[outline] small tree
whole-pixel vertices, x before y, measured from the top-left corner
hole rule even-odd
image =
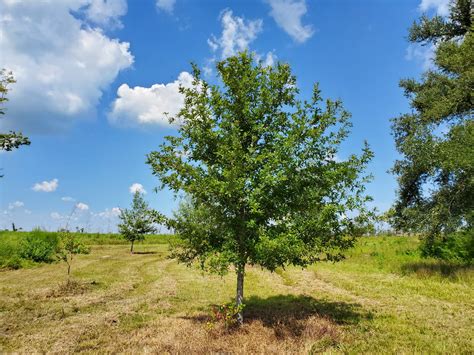
[[[58,259],[64,261],[68,265],[67,272],[68,277],[67,282],[69,285],[71,273],[72,262],[75,256],[79,254],[88,254],[91,250],[78,241],[73,234],[66,230],[60,232],[60,243],[58,249],[57,255]]]
[[[184,241],[173,253],[181,261],[189,264],[197,260],[203,269],[224,273],[233,265],[237,275],[236,302],[238,324],[243,322],[242,305],[246,264],[259,265],[272,271],[279,267],[291,264],[303,267],[320,260],[340,261],[345,250],[353,245],[356,236],[365,231],[363,227],[370,215],[364,204],[370,199],[364,194],[366,178],[361,174],[373,154],[366,144],[360,156],[352,155],[345,161],[336,156],[340,144],[348,135],[350,114],[344,110],[340,101],[323,100],[316,84],[310,101],[297,100],[298,89],[289,65],[280,63],[273,67],[254,62],[253,57],[245,52],[216,64],[223,86],[211,86],[202,79],[198,68],[193,66],[194,81],[191,88],[181,88],[181,93],[185,96],[184,107],[174,119],[180,123],[177,136],[167,137],[160,150],[148,154],[148,163],[161,183],[177,193],[184,191],[188,199],[167,223]]]
[[[122,209],[119,217],[122,222],[118,225],[120,234],[131,243],[130,251],[133,255],[134,242],[144,240],[146,234],[148,234],[156,232],[156,228],[154,219],[151,214],[147,203],[144,199],[141,193],[138,190],[134,195],[131,209]]]

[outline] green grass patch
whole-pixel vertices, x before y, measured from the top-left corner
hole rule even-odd
[[[168,245],[153,235],[160,243],[138,245],[137,254],[130,254],[128,246],[123,243],[112,245],[100,243],[94,237],[84,235],[91,247],[91,254],[78,256],[73,263],[73,287],[67,285],[66,266],[62,263],[42,263],[38,267],[2,271],[0,277],[0,352],[10,353],[59,352],[66,353],[80,351],[115,353],[119,352],[196,353],[472,353],[474,342],[471,335],[474,318],[474,271],[472,267],[422,258],[418,252],[419,239],[410,237],[363,237],[343,262],[336,263],[318,263],[306,269],[291,267],[270,272],[250,266],[246,269],[244,327],[236,332],[217,327],[208,328],[212,305],[220,305],[234,300],[236,280],[233,271],[222,277],[203,273],[195,267],[187,267],[168,258]],[[2,251],[4,256],[14,251],[23,234],[3,234]],[[114,236],[104,236],[103,240],[117,241]]]

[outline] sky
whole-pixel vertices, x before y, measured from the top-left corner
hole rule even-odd
[[[129,207],[134,191],[142,191],[150,206],[170,216],[178,202],[168,190],[155,192],[159,182],[145,163],[146,154],[158,148],[164,136],[176,134],[176,127],[168,123],[165,113],[177,113],[183,102],[178,87],[189,85],[191,61],[199,65],[209,83],[216,82],[215,63],[242,50],[249,50],[268,66],[280,61],[289,63],[296,76],[302,99],[309,98],[314,83],[318,81],[324,97],[342,100],[346,109],[352,113],[352,132],[339,153],[339,159],[360,151],[366,139],[376,155],[367,169],[374,177],[367,190],[374,200],[372,205],[380,211],[386,211],[394,201],[397,186],[395,177],[388,172],[397,156],[390,130],[390,119],[409,111],[409,104],[398,85],[400,78],[417,77],[431,65],[432,48],[411,45],[406,41],[408,28],[422,13],[446,15],[448,11],[447,0],[166,0],[0,0],[0,68],[11,70],[17,81],[10,89],[6,115],[0,121],[2,131],[13,129],[29,135],[32,144],[11,152],[0,152],[0,166],[4,176],[0,181],[0,229],[11,228],[11,222],[27,231],[36,227],[52,230],[64,227],[85,229],[92,232],[115,232],[120,208]]]

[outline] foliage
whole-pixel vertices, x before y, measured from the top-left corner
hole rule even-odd
[[[422,255],[427,256],[435,256],[448,261],[456,262],[473,263],[474,261],[474,229],[471,229],[455,232],[442,238],[433,238],[432,240],[430,235],[422,241],[421,247]]]
[[[67,231],[59,232],[60,242],[57,254],[58,259],[65,262],[68,267],[67,271],[68,279],[68,283],[70,278],[72,264],[74,257],[79,254],[88,254],[90,251],[82,242],[78,241],[74,234]]]
[[[142,241],[145,239],[145,235],[156,232],[155,220],[151,214],[148,206],[141,193],[137,191],[134,195],[132,203],[131,209],[122,209],[119,217],[122,222],[118,225],[119,231],[122,237],[131,243],[131,253],[133,253],[133,246],[135,241]]]
[[[19,255],[24,259],[30,260],[36,262],[42,262],[49,263],[54,261],[59,245],[59,239],[57,233],[52,233],[44,232],[38,229],[35,229],[24,238],[21,243]]]
[[[438,16],[431,19],[424,17],[411,27],[409,41],[435,46],[434,67],[423,74],[421,80],[409,79],[401,80],[400,85],[404,90],[412,108],[412,113],[403,115],[394,119],[392,128],[396,146],[403,158],[395,162],[393,171],[398,177],[399,186],[398,197],[394,207],[393,225],[395,229],[423,233],[426,237],[423,250],[426,255],[445,257],[447,248],[458,243],[448,241],[452,238],[456,238],[458,231],[466,230],[471,237],[474,221],[474,128],[473,111],[474,73],[474,37],[471,10],[471,0],[457,0],[452,2],[450,16],[446,19]],[[440,248],[440,243],[445,243],[444,247]]]
[[[323,100],[316,84],[311,99],[303,102],[297,98],[299,91],[288,64],[279,63],[273,67],[254,62],[253,57],[245,52],[216,64],[222,85],[210,85],[202,79],[198,67],[193,65],[193,87],[179,89],[185,97],[184,108],[170,121],[179,123],[178,136],[169,136],[159,150],[148,154],[148,163],[163,185],[177,193],[184,192],[187,198],[168,223],[184,242],[173,253],[178,260],[189,264],[197,261],[203,269],[225,274],[230,265],[236,269],[238,282],[236,303],[241,302],[244,270],[247,264],[259,265],[270,270],[290,264],[305,266],[320,260],[340,261],[344,251],[352,246],[356,236],[362,233],[371,213],[364,206],[369,199],[364,192],[367,178],[361,175],[372,154],[366,143],[361,156],[351,155],[346,161],[336,158],[340,143],[348,136],[350,114],[344,110],[341,101]]]
[[[0,150],[10,151],[19,147],[22,145],[29,145],[30,143],[29,139],[18,132],[11,131],[7,133],[0,133]],[[6,101],[8,101],[7,95],[9,90],[8,86],[16,82],[11,72],[7,72],[4,68],[0,72],[0,115],[4,115],[6,110],[3,106]]]

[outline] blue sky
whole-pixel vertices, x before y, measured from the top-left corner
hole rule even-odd
[[[158,147],[165,135],[173,134],[177,131],[165,121],[163,112],[176,112],[182,103],[176,88],[188,82],[191,60],[203,68],[209,81],[215,80],[214,62],[243,48],[252,51],[269,65],[276,61],[289,62],[297,78],[302,97],[310,95],[313,83],[319,82],[324,97],[340,98],[352,115],[353,129],[350,138],[344,143],[340,158],[360,150],[365,138],[376,154],[368,169],[375,177],[367,189],[374,198],[374,206],[384,212],[395,199],[396,179],[387,172],[397,157],[390,131],[390,119],[410,109],[397,83],[401,77],[417,77],[430,65],[431,49],[409,45],[406,40],[407,28],[424,12],[446,15],[446,0],[271,0],[241,1],[151,0],[76,0],[24,1],[0,0],[0,67],[12,70],[17,80],[10,91],[6,118],[2,119],[2,129],[21,130],[30,136],[32,144],[13,152],[0,152],[1,167],[4,175],[0,182],[0,228],[9,228],[12,222],[26,230],[38,226],[53,230],[65,225],[68,215],[77,206],[71,225],[94,231],[113,231],[117,222],[117,208],[129,206],[133,189],[143,189],[151,206],[168,215],[177,204],[167,190],[156,193],[152,190],[159,184],[145,163],[145,155]]]

